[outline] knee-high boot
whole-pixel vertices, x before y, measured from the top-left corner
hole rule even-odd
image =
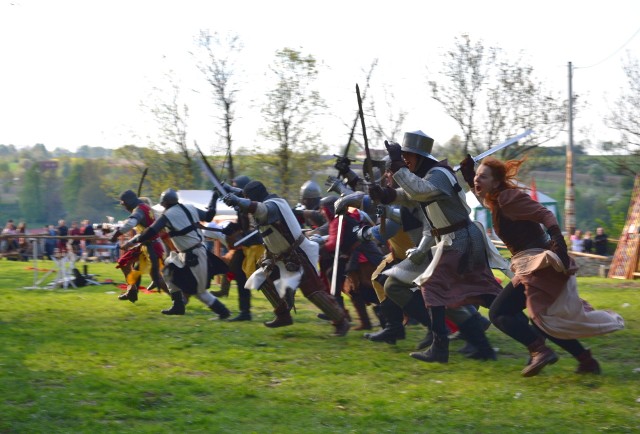
[[[414,318],[427,329],[425,337],[416,345],[416,350],[421,350],[427,348],[433,344],[433,333],[431,329],[431,319],[421,294],[419,291],[415,291],[410,301],[401,309],[411,317]]]
[[[292,325],[294,323],[290,313],[292,306],[284,299],[280,297],[276,290],[272,285],[266,284],[261,289],[267,299],[274,308],[274,312],[276,316],[273,320],[264,322],[265,327],[274,328]]]
[[[371,330],[372,328],[370,318],[368,314],[367,308],[366,304],[361,295],[356,292],[350,294],[350,298],[353,305],[359,318],[360,324],[353,329],[356,330]]]
[[[467,357],[474,359],[485,360],[496,360],[496,354],[493,348],[490,344],[486,336],[484,328],[485,324],[482,320],[480,315],[473,315],[459,326],[459,329],[462,335],[467,342],[472,345],[473,350],[467,353]]]
[[[376,342],[385,342],[389,344],[395,344],[397,340],[405,339],[405,329],[403,323],[403,313],[401,308],[389,298],[386,298],[380,303],[379,308],[386,321],[385,327],[380,331],[373,333],[365,333],[364,337],[369,340]]]
[[[349,330],[350,326],[347,316],[344,309],[340,307],[335,298],[325,291],[317,291],[308,295],[307,298],[324,313],[325,313],[332,322],[335,328],[334,336],[345,336]]]

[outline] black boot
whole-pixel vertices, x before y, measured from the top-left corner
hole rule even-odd
[[[425,352],[416,352],[410,353],[410,356],[419,360],[430,363],[434,362],[443,363],[448,363],[449,349],[449,340],[447,334],[434,334],[434,342]]]
[[[461,335],[469,344],[465,354],[469,358],[481,360],[496,360],[496,354],[489,342],[486,336],[485,331],[486,324],[482,319],[483,317],[479,315],[473,315],[473,316],[460,325],[459,328]]]
[[[227,275],[223,275],[221,278],[220,289],[219,291],[209,291],[210,293],[216,297],[228,297],[230,288],[230,282],[226,276]]]
[[[230,312],[226,306],[218,299],[216,297],[216,299],[209,307],[214,313],[218,314],[220,320],[222,320],[226,319],[230,316]]]
[[[121,300],[128,300],[133,303],[135,303],[138,299],[138,289],[137,285],[133,284],[134,285],[129,285],[127,291],[119,296],[118,299]]]
[[[394,302],[388,298],[387,298],[380,303],[380,310],[382,314],[386,319],[386,326],[381,330],[374,333],[365,333],[363,338],[376,342],[385,342],[389,344],[396,344],[397,340],[405,339],[405,329],[403,323],[403,313],[401,308]]]
[[[433,334],[431,330],[431,320],[420,291],[415,291],[412,298],[402,309],[405,313],[414,318],[421,324],[427,328],[427,332],[425,336],[416,346],[416,350],[422,350],[429,347],[433,344]]]
[[[599,364],[596,359],[593,358],[590,350],[586,349],[583,353],[575,357],[579,362],[579,364],[575,372],[579,374],[592,374],[597,375],[601,374],[601,369]]]
[[[360,323],[358,326],[354,327],[354,330],[371,330],[372,327],[369,315],[368,316],[367,306],[361,295],[356,292],[356,293],[351,294],[351,300],[356,312],[358,315]]]
[[[250,312],[242,311],[238,314],[238,315],[232,318],[228,319],[228,322],[249,321],[253,320],[252,319],[252,316]]]
[[[171,297],[173,304],[171,308],[169,309],[162,310],[162,313],[166,315],[185,315],[185,307],[183,295],[181,291],[171,292]]]

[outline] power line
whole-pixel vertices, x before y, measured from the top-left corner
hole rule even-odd
[[[589,66],[583,67],[574,67],[574,69],[586,69],[595,67],[605,62],[615,55],[633,40],[640,32],[640,28],[638,28],[632,36],[623,44],[617,49],[608,56],[596,63]]]

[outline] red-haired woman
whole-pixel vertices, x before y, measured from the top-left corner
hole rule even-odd
[[[553,213],[529,196],[517,183],[516,176],[523,160],[512,160],[504,162],[491,157],[486,158],[474,173],[474,161],[468,156],[461,164],[463,176],[480,201],[491,211],[494,230],[512,254],[511,268],[515,276],[493,302],[489,314],[492,322],[496,327],[528,348],[531,360],[521,373],[526,377],[536,376],[546,365],[555,363],[559,358],[545,343],[545,337],[568,352],[579,361],[577,373],[601,374],[600,365],[577,339],[623,329],[624,323],[620,316],[612,312],[594,310],[577,296],[575,273],[578,267],[568,254],[567,247],[556,218]],[[525,307],[531,319],[532,325],[523,311]]]

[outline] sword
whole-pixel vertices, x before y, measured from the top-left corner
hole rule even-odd
[[[341,242],[342,228],[343,224],[344,214],[340,214],[338,217],[338,227],[334,258],[332,272],[332,276],[330,292],[332,296],[336,296],[337,274],[338,270],[338,266],[340,251],[339,252]]]
[[[218,192],[221,196],[219,197],[224,197],[228,192],[222,185],[212,168],[208,162],[205,156],[198,146],[196,141],[194,139],[194,144],[201,157],[201,160],[198,160],[198,163],[209,179],[213,184],[214,187]]]
[[[502,143],[483,152],[475,157],[471,158],[474,160],[475,164],[484,158],[493,154],[517,142],[521,139],[533,133],[533,130],[529,129],[523,133],[509,139]],[[458,165],[453,168],[454,172],[460,170],[460,165]]]
[[[246,241],[255,235],[259,233],[259,231],[260,230],[256,229],[244,237],[234,243],[233,246],[236,247],[241,245]]]

